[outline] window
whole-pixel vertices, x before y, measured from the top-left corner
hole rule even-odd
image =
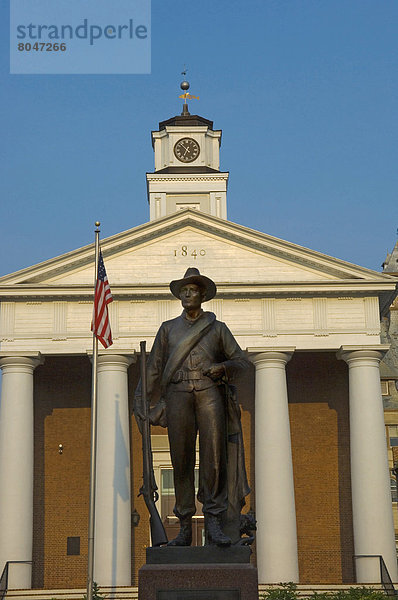
[[[160,492],[161,500],[161,513],[163,517],[174,518],[173,508],[175,503],[174,487],[173,468],[161,468],[161,488]],[[197,494],[199,483],[199,469],[195,468],[195,494]],[[196,498],[196,516],[202,516],[202,506]]]
[[[179,533],[179,522],[173,511],[175,501],[173,472],[169,448],[168,435],[151,434],[153,454],[153,462],[155,478],[159,489],[159,494],[158,509],[160,514],[169,540],[173,539]],[[204,545],[204,519],[202,511],[202,505],[196,499],[196,513],[193,518],[193,539],[192,544],[197,546]],[[199,452],[197,446],[196,453],[195,488],[197,494],[199,482]]]
[[[67,555],[70,556],[75,555],[80,555],[80,537],[67,537]]]
[[[173,468],[161,468],[160,499],[161,506],[160,510],[167,535],[169,539],[173,539],[179,533],[179,522],[173,511],[175,502]],[[204,545],[204,520],[202,510],[202,506],[196,498],[196,513],[193,519],[193,538],[192,545],[196,546],[200,545]],[[195,468],[195,494],[197,494],[199,483],[199,469]]]
[[[398,445],[398,425],[390,425],[388,426],[389,446],[392,447],[397,447]]]
[[[174,490],[173,469],[163,468],[161,470],[161,491],[160,495],[161,499],[161,512],[162,516],[167,518],[173,515],[173,511],[175,500]]]
[[[384,396],[389,395],[389,382],[386,380],[382,380],[381,383],[381,387],[382,395]]]
[[[392,500],[394,502],[398,502],[398,489],[397,482],[395,477],[390,477],[390,485]]]

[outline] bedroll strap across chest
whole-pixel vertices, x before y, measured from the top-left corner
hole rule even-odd
[[[161,380],[161,394],[164,395],[167,386],[170,382],[176,370],[179,368],[191,351],[197,344],[210,330],[214,324],[216,319],[215,315],[211,312],[207,312],[188,329],[185,335],[181,338],[180,342],[170,355],[166,363]]]

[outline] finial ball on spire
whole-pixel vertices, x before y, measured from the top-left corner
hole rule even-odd
[[[188,81],[184,80],[180,85],[181,89],[185,91],[189,89],[190,85]]]

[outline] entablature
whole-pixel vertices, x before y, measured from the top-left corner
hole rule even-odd
[[[235,298],[290,297],[311,297],[328,296],[333,297],[340,296],[348,298],[374,295],[387,302],[391,303],[396,291],[396,281],[363,281],[356,279],[346,280],[335,280],[296,282],[277,282],[217,283],[217,298],[231,299]],[[93,299],[93,286],[85,284],[79,285],[52,285],[18,284],[0,286],[0,301],[8,300],[21,301],[36,299],[47,300],[62,299],[66,300]],[[112,294],[114,298],[141,298],[151,300],[172,299],[168,284],[155,284],[134,285],[112,284]]]
[[[311,296],[295,295],[291,292],[283,296],[261,295],[251,297],[247,294],[230,296],[221,294],[204,305],[204,309],[214,312],[219,320],[224,321],[239,339],[242,345],[261,345],[266,340],[280,344],[291,344],[301,348],[328,348],[348,344],[362,343],[370,339],[380,342],[379,298],[375,295],[352,295],[343,294]],[[90,328],[93,304],[90,296],[78,296],[72,299],[34,298],[1,301],[0,310],[0,336],[1,348],[21,349],[34,347],[45,353],[58,351],[62,353],[87,345],[91,335]],[[152,340],[161,323],[179,315],[181,311],[180,302],[172,297],[169,291],[164,288],[164,296],[159,293],[146,297],[141,292],[123,297],[115,293],[113,302],[109,306],[111,327],[116,350],[120,345],[137,349],[140,338]]]

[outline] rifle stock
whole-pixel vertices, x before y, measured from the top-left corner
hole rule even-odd
[[[143,461],[143,484],[138,495],[143,495],[147,507],[150,515],[150,525],[152,544],[154,547],[167,544],[168,540],[163,524],[155,504],[159,498],[158,489],[154,474],[150,432],[149,411],[147,396],[146,367],[146,341],[140,341],[141,359],[141,405],[144,419],[143,420],[141,429],[142,437]]]

